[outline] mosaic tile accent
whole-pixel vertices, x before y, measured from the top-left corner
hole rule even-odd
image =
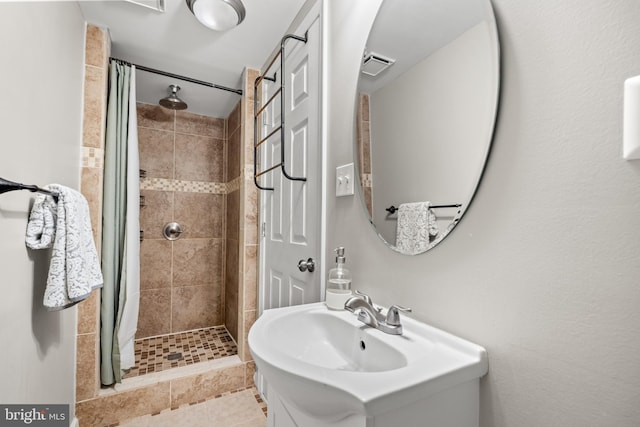
[[[372,187],[372,175],[370,174],[363,174],[365,173],[361,174],[361,178],[362,186],[365,187]]]
[[[144,178],[140,180],[140,190],[170,191],[191,192],[197,193],[226,194],[226,184],[214,182],[188,181],[159,178]]]
[[[103,169],[104,150],[99,148],[89,147],[82,147],[82,167],[97,168]]]
[[[217,326],[209,328],[135,340],[135,366],[123,378],[129,378],[139,376],[148,373],[163,371],[175,367],[185,366],[204,361],[213,360],[237,354],[237,346],[224,326]]]

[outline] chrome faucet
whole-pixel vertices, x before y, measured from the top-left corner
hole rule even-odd
[[[345,309],[357,315],[358,320],[369,326],[380,330],[386,333],[396,335],[401,335],[403,331],[400,320],[399,311],[406,312],[411,312],[411,308],[405,308],[400,306],[392,305],[387,312],[386,316],[381,313],[381,309],[376,308],[373,304],[371,298],[367,295],[356,290],[355,295],[345,302]]]

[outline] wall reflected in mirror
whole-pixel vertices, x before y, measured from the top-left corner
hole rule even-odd
[[[492,139],[499,92],[499,48],[495,20],[489,0],[384,0],[371,30],[363,57],[359,78],[356,117],[355,155],[359,172],[361,193],[368,218],[382,240],[393,250],[412,255],[425,252],[440,243],[454,228],[469,206],[482,175]]]

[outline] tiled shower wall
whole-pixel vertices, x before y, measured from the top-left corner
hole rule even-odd
[[[227,126],[228,133],[227,156],[227,190],[226,233],[226,246],[227,250],[226,259],[225,304],[225,325],[236,342],[238,342],[238,316],[239,302],[238,298],[239,270],[240,196],[240,180],[241,170],[240,166],[241,132],[240,122],[241,116],[241,102],[239,102],[228,117]]]
[[[259,195],[253,179],[253,128],[254,120],[253,85],[259,74],[257,70],[245,69],[243,77],[244,102],[239,102],[228,118],[227,234],[227,240],[225,312],[225,325],[238,344],[238,353],[242,360],[248,363],[248,367],[253,364],[247,343],[248,331],[257,318],[258,296],[258,205]]]
[[[146,171],[146,178],[141,179],[141,195],[145,199],[140,211],[140,226],[145,236],[140,249],[141,273],[140,313],[136,338],[140,338],[224,324],[224,293],[225,165],[225,119],[213,118],[182,111],[171,111],[156,105],[138,104],[138,121],[140,168]],[[163,225],[175,221],[184,228],[180,239],[172,242],[163,237]]]
[[[101,230],[104,147],[107,89],[107,66],[110,49],[110,42],[107,31],[87,23],[85,41],[85,67],[82,162],[81,192],[88,201],[94,238],[98,251],[100,251],[102,238]],[[94,291],[88,299],[78,304],[76,380],[76,402],[95,397],[99,388],[99,380],[98,376],[99,362],[98,348],[99,344],[99,317],[100,291]]]

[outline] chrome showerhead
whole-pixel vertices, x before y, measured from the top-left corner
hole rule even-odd
[[[178,99],[177,93],[180,89],[180,87],[176,85],[170,85],[169,87],[171,94],[167,97],[163,98],[159,100],[159,104],[164,107],[168,109],[175,110],[183,110],[187,108],[187,104],[179,98]]]

